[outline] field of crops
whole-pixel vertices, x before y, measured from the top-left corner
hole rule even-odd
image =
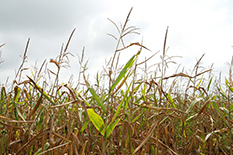
[[[157,64],[158,70],[149,74],[149,68],[146,63],[157,54],[157,52],[143,62],[137,62],[142,50],[151,50],[141,43],[137,42],[124,45],[124,37],[133,33],[137,33],[137,27],[127,25],[132,8],[121,28],[116,23],[110,20],[119,32],[119,38],[110,34],[110,36],[117,40],[117,44],[115,52],[102,72],[96,73],[95,84],[89,81],[86,74],[87,64],[84,58],[84,49],[79,59],[80,67],[79,80],[77,85],[71,85],[69,81],[65,84],[59,82],[60,70],[68,63],[67,59],[70,54],[67,50],[75,28],[72,32],[65,47],[61,49],[60,54],[49,62],[57,67],[57,71],[52,71],[45,67],[45,62],[31,75],[22,78],[30,39],[28,39],[22,62],[10,87],[6,85],[1,85],[0,90],[0,155],[11,154],[37,154],[59,155],[64,154],[76,155],[81,154],[122,154],[155,155],[166,154],[176,155],[213,154],[233,155],[233,105],[232,101],[233,85],[231,74],[233,63],[229,64],[229,76],[225,78],[224,85],[212,74],[212,68],[206,69],[201,67],[200,63],[204,55],[198,60],[190,73],[184,72],[176,72],[166,77],[166,70],[172,58],[166,55],[166,41],[168,34],[168,27],[165,33],[164,46],[162,51],[161,62]],[[132,46],[137,46],[138,50],[123,66],[118,65],[119,55],[122,51]],[[53,79],[46,74],[48,71],[55,77],[50,84],[45,78]]]

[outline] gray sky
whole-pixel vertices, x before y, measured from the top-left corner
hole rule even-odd
[[[164,38],[165,32],[168,25],[169,27],[167,46],[170,47],[167,54],[171,56],[176,55],[184,57],[173,59],[187,70],[191,69],[202,54],[206,53],[203,59],[203,64],[207,69],[213,62],[216,74],[220,71],[224,73],[228,72],[228,68],[225,63],[231,61],[233,50],[233,1],[229,0],[166,0],[162,1],[152,0],[111,0],[87,0],[83,1],[79,0],[47,0],[33,1],[23,0],[17,1],[13,0],[1,1],[0,8],[0,15],[1,19],[0,30],[0,44],[7,43],[0,50],[4,61],[0,66],[0,83],[4,83],[8,75],[12,81],[15,73],[22,61],[21,55],[23,55],[26,44],[28,38],[31,38],[28,50],[28,62],[24,67],[30,67],[34,66],[36,60],[39,68],[45,59],[49,60],[56,57],[60,51],[62,43],[66,43],[70,34],[75,27],[76,29],[68,49],[75,57],[70,57],[71,65],[71,69],[63,69],[61,82],[67,80],[71,73],[75,75],[74,80],[77,80],[77,75],[79,68],[77,54],[81,55],[82,48],[85,46],[85,56],[89,61],[88,65],[89,69],[88,72],[94,77],[99,69],[99,72],[105,64],[105,58],[109,59],[113,55],[116,45],[116,41],[106,34],[110,33],[117,36],[117,32],[113,24],[106,19],[109,18],[118,24],[123,23],[131,7],[133,8],[128,26],[132,25],[139,28],[140,35],[133,34],[125,38],[125,43],[139,42],[143,39],[143,44],[154,52],[144,50],[139,60],[143,60],[159,50],[162,51]],[[121,53],[121,62],[124,63],[139,49],[134,47]],[[55,66],[53,64],[48,64],[49,69]],[[155,58],[152,63],[159,60]],[[25,73],[31,75],[29,71]],[[162,54],[161,52],[156,57]]]

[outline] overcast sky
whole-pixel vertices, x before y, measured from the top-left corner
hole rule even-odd
[[[23,55],[28,38],[31,38],[28,50],[28,62],[24,67],[29,67],[34,66],[36,60],[39,67],[45,59],[49,60],[59,55],[62,43],[66,43],[72,30],[76,28],[75,32],[69,46],[68,51],[72,53],[75,57],[70,57],[71,65],[71,69],[63,69],[61,81],[65,79],[72,74],[75,74],[74,81],[79,70],[77,54],[81,55],[82,48],[85,46],[85,56],[89,61],[88,65],[89,69],[88,72],[94,76],[105,64],[105,58],[109,59],[113,55],[116,45],[116,41],[106,34],[110,33],[117,36],[117,32],[113,24],[106,18],[109,18],[118,24],[123,23],[131,7],[133,8],[128,26],[132,25],[139,28],[140,35],[131,34],[125,38],[125,44],[127,45],[133,42],[139,42],[143,39],[143,44],[153,52],[143,50],[140,60],[143,60],[159,50],[162,51],[164,38],[167,26],[169,26],[167,42],[169,49],[167,54],[171,56],[182,56],[182,58],[174,58],[175,61],[187,70],[192,69],[198,59],[205,53],[203,60],[203,65],[207,68],[214,62],[214,68],[216,73],[221,72],[225,73],[229,71],[226,62],[230,62],[233,54],[233,0],[166,0],[162,1],[154,0],[72,0],[44,0],[36,1],[22,0],[18,1],[12,0],[8,0],[0,2],[0,15],[1,19],[0,30],[0,45],[6,42],[6,45],[0,48],[4,62],[0,66],[0,83],[4,83],[8,75],[12,81],[15,73],[22,61],[21,55]],[[125,63],[132,55],[136,53],[138,48],[132,48],[129,50],[121,52],[121,63]],[[156,58],[151,61],[158,61]],[[49,64],[51,67],[55,64]],[[156,57],[162,54],[161,52]]]

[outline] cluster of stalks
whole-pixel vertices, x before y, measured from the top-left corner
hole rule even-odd
[[[73,54],[66,52],[75,29],[73,30],[65,47],[62,46],[59,56],[49,61],[58,67],[56,72],[47,69],[46,60],[42,63],[41,67],[30,76],[26,76],[26,81],[21,78],[25,69],[24,65],[26,61],[30,39],[28,39],[24,54],[22,63],[19,68],[11,87],[1,86],[0,95],[0,155],[7,154],[41,154],[55,155],[66,154],[74,155],[83,154],[126,154],[150,155],[169,154],[173,155],[204,154],[228,154],[232,155],[233,145],[232,129],[233,125],[233,105],[232,100],[233,84],[231,73],[233,62],[229,66],[229,78],[225,79],[224,87],[212,74],[212,69],[205,69],[201,67],[200,63],[204,55],[198,60],[191,73],[179,72],[166,76],[166,72],[169,63],[173,57],[167,56],[166,42],[168,33],[168,27],[165,34],[164,45],[161,58],[161,63],[157,63],[154,67],[147,67],[148,62],[159,52],[153,54],[142,62],[137,61],[142,50],[150,50],[141,43],[136,42],[125,45],[124,36],[134,33],[138,34],[138,28],[131,26],[127,26],[132,9],[131,9],[123,26],[120,28],[111,20],[119,33],[119,37],[109,34],[118,42],[113,56],[106,65],[101,73],[97,73],[95,83],[91,85],[86,75],[87,63],[84,59],[84,48],[79,58],[80,68],[77,85],[59,83],[59,75],[61,68],[69,65],[69,57]],[[123,65],[119,67],[120,52],[133,46],[138,46],[139,50]],[[54,76],[54,80],[50,83],[51,77]],[[50,80],[45,79],[47,74]]]

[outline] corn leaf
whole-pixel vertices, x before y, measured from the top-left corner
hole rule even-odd
[[[118,107],[115,114],[114,115],[113,119],[111,120],[114,121],[119,114],[121,108],[123,103],[124,103],[124,101],[126,98],[129,92],[130,86],[131,88],[132,82],[128,87],[126,92]]]
[[[216,102],[214,101],[212,101],[212,104],[214,108],[218,113],[219,115],[223,120],[225,124],[229,127],[229,125],[226,120],[224,116],[222,114]]]
[[[87,122],[86,120],[82,126],[81,131],[80,129],[80,134],[82,134],[85,129],[86,129],[88,124],[90,121],[91,120],[87,120]]]
[[[96,93],[95,91],[91,86],[87,80],[86,81],[85,75],[83,75],[84,79],[85,82],[89,89],[89,90],[93,97],[96,101],[97,103],[101,108],[104,112],[105,114],[107,112],[104,106],[99,97]]]
[[[200,88],[199,87],[203,79],[204,75],[202,75],[202,77],[199,81],[196,87],[196,88]]]
[[[207,134],[205,138],[205,143],[207,141],[212,134],[224,132],[228,131],[228,129],[224,128],[222,129],[213,131]]]
[[[88,109],[87,112],[90,119],[93,124],[100,133],[104,136],[105,132],[105,125],[103,120],[99,115],[95,113],[93,109]]]
[[[233,89],[231,85],[225,77],[225,82],[228,87],[231,91],[232,93],[233,91]]]
[[[115,122],[113,121],[109,124],[106,130],[105,136],[106,136],[107,139],[109,137],[111,133],[114,129],[120,120],[121,119],[117,119]]]
[[[145,112],[142,112],[142,113],[133,119],[132,122],[133,123],[141,117]]]
[[[199,101],[203,99],[202,98],[198,98],[196,99],[191,103],[186,111],[187,114],[189,114],[189,113],[192,109],[195,104]]]
[[[50,145],[47,141],[44,145],[43,150],[49,149],[48,148]],[[33,155],[37,155],[41,153],[42,149],[41,147],[40,149],[38,149],[36,153]]]
[[[96,76],[97,85],[99,85],[99,73],[97,71],[97,78]]]
[[[43,89],[33,81],[29,76],[27,76],[29,79],[38,90],[43,93],[43,95],[49,102],[52,103],[53,105],[55,105],[55,102],[48,95],[45,91],[43,91]],[[43,91],[43,92],[42,91]]]
[[[219,107],[220,109],[224,111],[228,116],[229,114],[229,110],[224,107]],[[233,119],[233,114],[231,112],[230,115],[231,119]]]
[[[105,114],[107,112],[104,106],[99,97],[96,93],[94,89],[91,87],[90,86],[90,91],[93,97],[96,101],[99,107],[100,105],[101,108],[104,112]]]
[[[172,104],[173,108],[177,109],[176,108],[176,106],[171,96],[169,96],[171,95],[167,93],[166,95],[170,103]]]
[[[209,82],[207,89],[207,91],[209,91],[211,83],[212,83],[213,76],[212,76]]]
[[[135,55],[129,60],[121,71],[120,73],[113,84],[112,85],[109,90],[109,92],[111,92],[121,80],[125,75],[127,72],[132,66],[137,58],[138,54]]]
[[[42,102],[42,95],[41,95],[33,109],[30,113],[28,117],[30,119],[31,116],[35,113],[39,106]]]

